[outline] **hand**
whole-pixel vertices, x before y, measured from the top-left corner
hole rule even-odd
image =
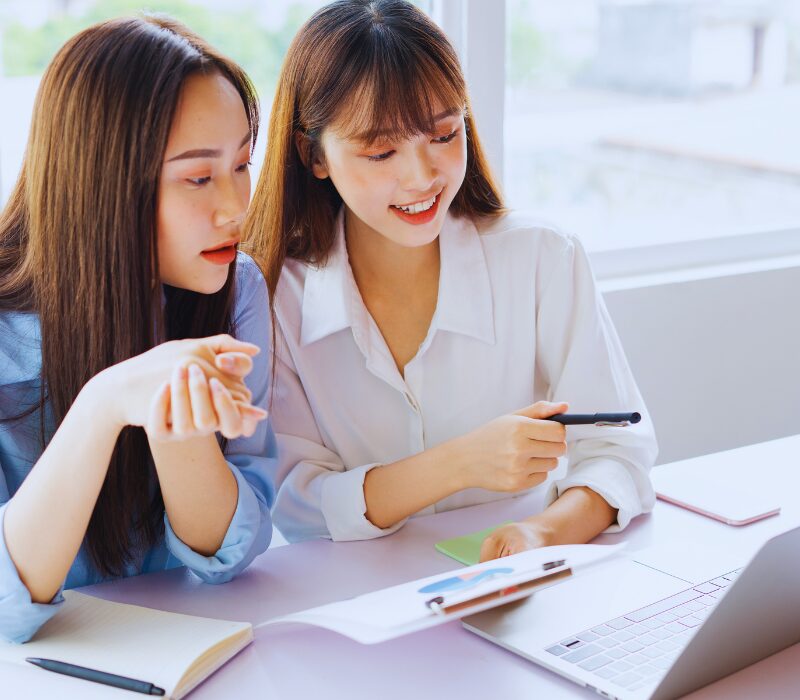
[[[483,562],[519,553],[531,549],[548,546],[551,540],[551,536],[548,530],[534,521],[529,520],[520,522],[514,522],[499,528],[486,537],[482,544],[480,554],[480,562]]]
[[[258,347],[223,334],[207,338],[170,341],[157,346],[146,352],[110,367],[93,378],[92,382],[100,384],[106,399],[102,408],[108,417],[120,428],[128,425],[147,426],[157,393],[161,395],[175,380],[176,388],[180,381],[172,375],[181,367],[188,369],[189,364],[196,364],[208,381],[214,379],[221,383],[234,401],[249,405],[252,396],[243,380],[252,368],[252,357],[260,351]],[[231,372],[219,367],[231,367]]]
[[[453,442],[460,456],[461,488],[477,487],[495,491],[515,492],[531,488],[544,483],[549,472],[557,467],[559,457],[566,453],[565,427],[559,423],[542,419],[567,411],[568,404],[562,403],[538,402],[513,414],[500,417]]]
[[[267,412],[244,401],[236,401],[229,390],[215,377],[208,379],[198,364],[192,363],[187,367],[180,365],[174,370],[170,381],[163,384],[153,399],[145,429],[150,440],[158,442],[179,441],[220,432],[228,439],[253,435],[259,422],[266,419]]]

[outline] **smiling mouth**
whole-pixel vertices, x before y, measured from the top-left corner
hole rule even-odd
[[[407,214],[418,214],[426,211],[433,207],[441,193],[441,191],[429,199],[407,205],[391,205],[392,207],[401,211]]]

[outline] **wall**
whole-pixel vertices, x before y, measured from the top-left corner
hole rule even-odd
[[[660,445],[659,464],[794,434],[800,432],[800,314],[797,309],[800,298],[800,267],[785,268],[615,290],[604,284],[605,298],[645,400],[653,416]],[[756,478],[758,465],[753,465]]]

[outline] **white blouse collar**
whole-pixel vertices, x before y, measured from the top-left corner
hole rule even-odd
[[[466,217],[456,218],[448,213],[440,235],[440,275],[437,307],[432,324],[438,329],[470,336],[490,344],[495,344],[495,335],[492,292],[487,264],[479,234],[473,222]],[[346,328],[365,323],[367,312],[354,279],[347,255],[344,232],[344,210],[341,209],[335,222],[336,232],[334,245],[325,265],[308,267],[304,288],[300,345],[305,346]]]

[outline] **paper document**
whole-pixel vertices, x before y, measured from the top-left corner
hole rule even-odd
[[[617,554],[623,545],[612,546],[594,545],[567,545],[538,549],[421,579],[346,600],[275,618],[257,625],[254,629],[287,624],[306,624],[328,629],[365,644],[378,643],[517,600],[531,594],[534,589],[556,584],[563,576]],[[475,601],[474,605],[465,603]]]

